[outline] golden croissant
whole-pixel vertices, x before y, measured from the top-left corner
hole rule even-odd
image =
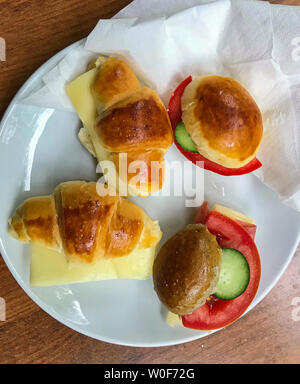
[[[157,93],[148,87],[142,87],[132,69],[123,61],[112,57],[106,58],[101,57],[90,66],[90,70],[67,85],[66,90],[84,126],[79,133],[79,138],[85,147],[101,162],[109,160],[115,165],[118,181],[116,182],[107,174],[106,181],[115,189],[119,191],[124,184],[128,194],[145,197],[161,189],[164,181],[164,155],[173,143],[173,136],[170,121],[166,110]],[[123,158],[119,155],[125,153],[127,154],[126,168],[125,172],[120,172],[121,166],[123,170]],[[134,165],[130,168],[130,163]]]
[[[64,252],[68,260],[83,263],[91,263],[103,258],[112,258],[125,256],[137,249],[147,249],[157,245],[161,237],[161,233],[158,223],[154,221],[137,205],[118,196],[100,196],[97,191],[97,186],[96,182],[73,181],[60,184],[55,190],[53,195],[30,198],[17,208],[14,214],[9,220],[9,232],[11,236],[25,243],[32,242],[55,250]]]

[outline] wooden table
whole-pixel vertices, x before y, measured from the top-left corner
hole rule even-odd
[[[179,346],[145,349],[116,346],[97,341],[77,333],[62,325],[44,312],[26,295],[16,282],[0,256],[0,296],[5,298],[7,305],[7,322],[0,322],[0,363],[186,363],[300,363],[300,322],[292,321],[292,300],[296,297],[300,297],[300,248],[294,259],[275,288],[254,310],[236,323],[223,331],[206,338]],[[54,54],[66,46],[86,36],[92,29],[99,18],[109,18],[131,1],[127,0],[54,0],[50,1],[40,0],[0,0],[0,36],[6,39],[7,47],[7,62],[0,62],[0,118],[12,97],[27,78],[42,64]],[[300,4],[300,0],[294,1],[277,1],[277,3]]]

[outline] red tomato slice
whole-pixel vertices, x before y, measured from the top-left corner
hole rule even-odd
[[[229,168],[213,162],[209,160],[204,157],[199,153],[195,153],[186,151],[179,145],[175,139],[174,140],[175,144],[181,153],[189,160],[193,163],[197,165],[197,162],[204,162],[204,169],[226,176],[241,175],[249,173],[261,167],[262,165],[259,160],[255,158],[250,162],[244,166],[240,168]],[[176,127],[181,121],[182,112],[181,107],[181,98],[186,87],[192,80],[192,76],[190,76],[181,83],[179,85],[171,96],[168,107],[168,112],[172,126],[174,132]]]
[[[218,299],[212,296],[205,304],[192,313],[182,317],[182,322],[185,327],[202,330],[212,330],[221,328],[229,325],[239,318],[247,309],[256,295],[260,280],[261,272],[261,266],[259,254],[252,238],[248,232],[239,224],[235,221],[215,211],[211,211],[208,216],[206,223],[208,230],[215,235],[221,248],[234,248],[240,251],[247,259],[250,269],[250,279],[249,284],[245,292],[236,299],[227,301]]]
[[[206,201],[205,200],[199,209],[198,212],[194,221],[195,224],[201,224],[205,225],[209,212],[208,202]]]
[[[184,80],[178,86],[172,95],[169,102],[168,108],[168,112],[172,126],[173,130],[174,131],[177,125],[181,122],[182,118],[181,119],[182,114],[181,105],[181,99],[184,91],[188,84],[192,82],[192,76],[190,76]]]
[[[249,234],[252,238],[253,240],[255,239],[256,231],[257,228],[256,225],[244,222],[236,219],[235,221],[243,227]]]
[[[206,201],[205,200],[199,209],[198,212],[194,221],[196,225],[197,224],[199,223],[205,225],[209,213],[208,202]],[[256,231],[257,228],[256,225],[245,222],[235,219],[235,221],[239,224],[249,233],[253,240],[255,239]]]
[[[211,171],[224,176],[235,176],[247,174],[252,172],[262,166],[261,162],[256,158],[255,158],[250,162],[244,166],[240,168],[228,168],[221,165],[213,162],[209,160],[204,157],[199,153],[189,152],[183,149],[177,142],[174,137],[174,142],[177,147],[182,154],[189,160],[193,163],[197,165],[197,162],[203,162],[204,169]]]

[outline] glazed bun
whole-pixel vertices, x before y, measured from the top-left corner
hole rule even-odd
[[[163,245],[155,260],[153,268],[153,274],[154,288],[159,298],[168,308],[172,312],[179,315],[184,315],[192,312],[199,307],[204,304],[208,297],[215,292],[215,288],[219,278],[221,263],[221,249],[218,244],[215,237],[210,233],[206,227],[201,224],[193,224],[178,232]]]
[[[257,154],[263,135],[263,126],[261,113],[257,105],[252,97],[246,89],[239,83],[233,79],[214,75],[206,75],[208,76],[194,77],[192,82],[186,88],[182,97],[182,119],[188,132],[198,148],[199,153],[209,160],[229,168],[239,168],[250,162]]]

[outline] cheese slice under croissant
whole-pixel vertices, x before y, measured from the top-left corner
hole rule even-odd
[[[67,86],[66,90],[84,126],[79,134],[79,138],[83,144],[98,160],[103,167],[103,161],[109,160],[115,164],[117,176],[114,180],[109,171],[106,175],[106,180],[111,187],[123,193],[145,197],[161,189],[164,181],[164,155],[173,143],[173,136],[170,121],[165,108],[157,93],[148,87],[142,87],[133,71],[124,61],[111,57],[106,59],[101,57],[90,66],[90,70],[76,79]],[[128,157],[124,159],[123,153]]]
[[[69,261],[80,263],[92,263],[104,258],[111,258],[127,256],[136,249],[145,249],[156,246],[160,240],[161,234],[158,223],[152,220],[141,208],[119,196],[99,196],[96,182],[71,181],[60,184],[55,190],[53,195],[29,198],[20,206],[9,220],[9,227],[8,232],[15,238],[23,242],[33,242],[55,250],[64,252]]]

